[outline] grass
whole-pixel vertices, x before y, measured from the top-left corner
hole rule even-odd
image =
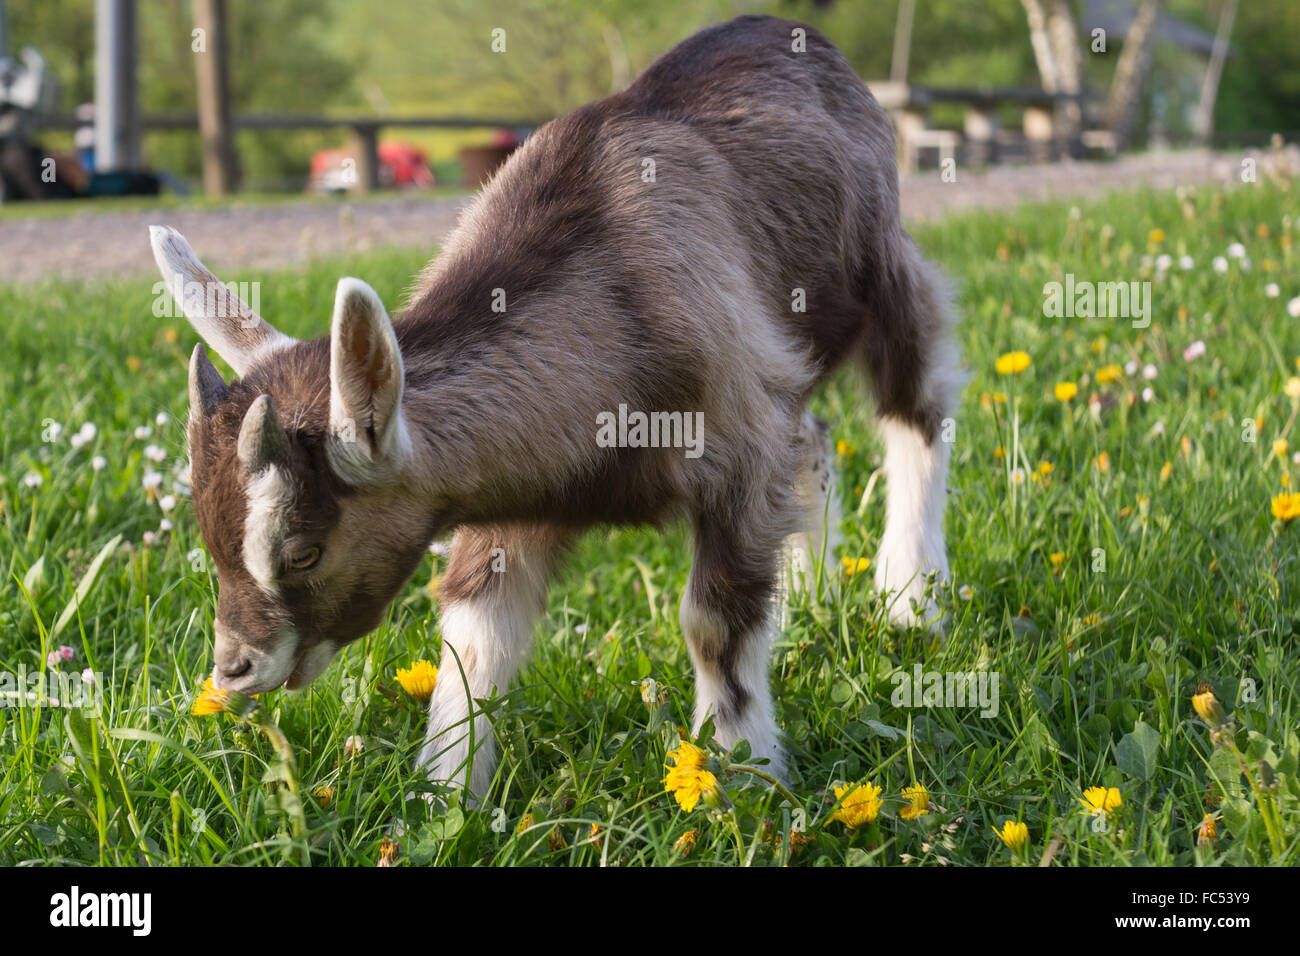
[[[184,458],[185,364],[194,336],[182,320],[153,316],[149,281],[0,287],[0,448],[1,674],[42,672],[51,649],[72,648],[53,670],[101,674],[102,715],[36,705],[0,707],[0,864],[272,864],[307,853],[316,864],[374,865],[395,817],[405,822],[399,862],[450,864],[929,864],[1178,865],[1241,863],[1295,865],[1300,856],[1300,641],[1299,527],[1273,519],[1269,502],[1300,469],[1273,441],[1294,435],[1300,330],[1286,303],[1298,294],[1296,183],[1285,183],[1113,196],[1076,211],[1063,203],[964,216],[918,231],[919,242],[961,284],[961,340],[972,377],[957,420],[947,526],[953,573],[946,641],[887,627],[867,578],[829,567],[842,593],[795,604],[773,654],[779,720],[789,738],[793,807],[760,780],[718,771],[731,808],[682,811],[663,787],[665,757],[690,715],[693,678],[675,617],[690,561],[686,536],[620,529],[588,538],[553,589],[531,663],[493,708],[503,759],[491,797],[478,811],[402,800],[421,785],[412,766],[425,723],[421,706],[397,687],[395,668],[438,653],[435,581],[444,561],[430,554],[379,631],[349,647],[308,692],[266,694],[263,711],[294,748],[307,834],[295,844],[283,764],[268,739],[228,717],[191,717],[190,701],[210,668],[215,585],[183,493],[160,534],[161,509],[141,483],[156,468],[167,493]],[[881,528],[880,454],[861,395],[846,375],[814,400],[842,446],[845,557],[873,556]],[[423,261],[417,252],[387,253],[293,272],[226,277],[263,280],[262,311],[290,334],[323,333],[338,274],[365,275],[391,304]],[[1122,319],[1045,319],[1042,285],[1066,272],[1093,281],[1152,279],[1153,321],[1143,330]],[[923,670],[998,674],[997,714],[982,718],[977,707],[902,707],[893,677]],[[837,781],[870,781],[883,789],[879,818],[857,831],[830,819]],[[1214,743],[1190,702],[1202,682],[1212,687],[1235,723]],[[1101,820],[1080,814],[1084,787],[1116,787],[1123,805]],[[1010,819],[1027,824],[1030,846],[1015,858],[992,832]],[[931,794],[927,815],[903,820],[901,789],[918,782]],[[1024,349],[1032,364],[1014,377],[995,373],[998,355]],[[1234,258],[1221,275],[1210,264],[1240,241],[1253,268]],[[78,450],[68,440],[88,420],[98,432]],[[1057,382],[1076,382],[1078,397],[1063,403],[1052,395]],[[1215,816],[1216,840],[1196,844],[1205,815]],[[1161,275],[1142,258],[1164,253],[1175,263]],[[1118,380],[1098,385],[1098,369],[1120,365]],[[696,839],[689,857],[674,845],[690,830]],[[1183,349],[1200,339],[1206,354],[1186,361]],[[812,841],[782,839],[793,826]]]

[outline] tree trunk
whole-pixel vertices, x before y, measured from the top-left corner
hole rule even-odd
[[[1200,102],[1194,120],[1194,132],[1198,140],[1208,144],[1214,129],[1213,116],[1217,94],[1237,6],[1237,0],[1226,0],[1222,9],[1210,60],[1207,66],[1202,88]]]
[[[1056,57],[1048,27],[1048,17],[1040,0],[1022,0],[1028,20],[1031,38],[1031,43],[1043,88],[1052,94],[1059,91],[1059,82]]]
[[[1160,0],[1142,0],[1135,17],[1129,27],[1112,82],[1106,108],[1106,126],[1112,133],[1116,150],[1122,150],[1127,144],[1138,109],[1144,78],[1149,64],[1155,37],[1155,27],[1160,11]]]

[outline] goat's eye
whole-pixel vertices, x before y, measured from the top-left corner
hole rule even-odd
[[[317,547],[311,547],[287,553],[286,562],[288,568],[299,571],[309,569],[317,564],[321,555],[321,549]]]

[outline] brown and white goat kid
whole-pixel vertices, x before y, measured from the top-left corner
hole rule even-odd
[[[886,115],[834,46],[810,26],[764,17],[745,17],[702,31],[652,64],[628,89],[539,128],[479,195],[394,322],[371,287],[352,277],[339,281],[329,337],[299,342],[277,331],[236,298],[204,296],[219,284],[174,229],[152,227],[152,247],[165,279],[199,334],[239,375],[227,385],[198,344],[191,359],[189,440],[196,515],[219,576],[215,653],[217,686],[251,692],[306,685],[321,673],[340,648],[372,631],[435,538],[456,530],[441,588],[442,676],[431,699],[427,743],[420,760],[432,777],[486,793],[495,763],[490,725],[471,700],[504,691],[522,664],[557,561],[573,538],[596,525],[689,521],[694,533],[694,559],[679,617],[696,668],[697,722],[712,714],[720,743],[746,738],[756,756],[782,762],[767,677],[783,541],[806,554],[821,548],[830,470],[824,428],[804,408],[810,393],[845,358],[859,362],[870,380],[884,446],[889,501],[875,577],[899,622],[930,614],[926,577],[947,575],[942,523],[949,449],[939,434],[959,384],[943,286],[900,225],[894,137]],[[702,415],[704,440],[696,451],[598,440],[599,427],[621,410]]]

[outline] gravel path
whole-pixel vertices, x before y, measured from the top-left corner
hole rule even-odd
[[[155,269],[149,247],[147,225],[160,222],[177,227],[216,272],[241,267],[272,268],[324,257],[343,256],[385,246],[435,248],[453,226],[466,197],[395,197],[359,202],[252,205],[221,209],[83,212],[67,217],[0,221],[0,282],[25,281],[49,275],[68,277],[152,275]],[[937,219],[951,212],[982,207],[1006,207],[1026,200],[1089,196],[1145,184],[1162,187],[1239,182],[1242,155],[1255,155],[1260,179],[1279,161],[1300,166],[1294,146],[1284,153],[1230,154],[1196,150],[1128,156],[1111,163],[1063,163],[1050,165],[994,167],[982,173],[959,170],[956,183],[943,183],[935,170],[903,178],[902,203],[905,219],[917,222]]]

